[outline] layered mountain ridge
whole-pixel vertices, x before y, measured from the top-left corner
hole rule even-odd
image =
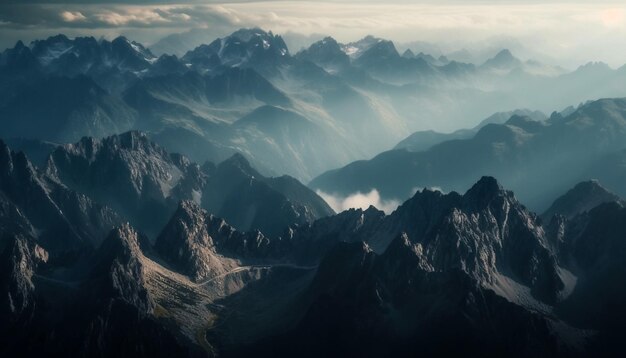
[[[471,185],[471,175],[489,174],[498,177],[507,187],[511,187],[524,202],[535,210],[545,211],[556,196],[566,188],[578,182],[596,178],[605,183],[612,183],[610,189],[619,195],[624,195],[626,189],[617,180],[622,174],[620,160],[613,161],[611,165],[597,166],[597,162],[622,152],[626,130],[625,99],[603,99],[585,104],[566,116],[556,114],[546,121],[537,121],[525,116],[512,116],[504,124],[488,123],[468,139],[450,139],[420,152],[409,152],[403,149],[387,151],[368,161],[357,161],[343,168],[328,172],[310,182],[310,186],[328,193],[346,196],[356,192],[367,192],[376,188],[383,198],[405,198],[416,188],[437,186],[445,190],[464,190]],[[556,169],[560,175],[552,175]]]
[[[255,170],[242,155],[236,155],[216,166],[209,161],[201,166],[178,154],[171,154],[153,142],[143,133],[132,131],[98,140],[87,136],[77,143],[60,146],[50,155],[46,170],[48,175],[55,178],[66,186],[112,208],[145,232],[153,237],[164,227],[181,200],[190,200],[229,220],[242,230],[262,229],[269,235],[278,235],[290,225],[303,224],[334,213],[330,207],[318,196],[296,180],[287,176],[275,178],[264,177]]]
[[[18,45],[0,54],[0,134],[0,146],[0,356],[142,357],[355,356],[605,357],[620,356],[625,329],[626,275],[626,186],[626,99],[611,98],[624,92],[624,70],[591,63],[570,73],[502,51],[483,63],[462,63],[409,49],[401,54],[393,42],[372,36],[344,44],[328,36],[292,55],[282,36],[255,28],[240,30],[190,50],[184,56],[155,55],[146,47],[123,37],[112,40],[59,36]],[[321,196],[340,208],[356,207],[336,213]]]
[[[203,352],[240,356],[254,350],[261,355],[294,354],[309,345],[308,355],[359,352],[366,355],[391,348],[400,356],[414,351],[416,336],[430,356],[444,352],[438,342],[455,342],[451,351],[469,351],[477,354],[556,355],[596,351],[596,344],[611,340],[614,321],[603,311],[595,321],[589,320],[595,305],[582,309],[591,290],[607,289],[607,283],[590,277],[620,277],[620,251],[607,252],[618,245],[622,206],[608,203],[568,218],[558,215],[546,230],[538,217],[524,207],[492,177],[483,177],[463,195],[422,189],[389,216],[373,207],[292,223],[280,233],[267,236],[261,231],[241,231],[200,207],[202,200],[181,200],[153,242],[127,224],[119,225],[93,250],[77,251],[88,260],[58,261],[54,243],[41,239],[29,226],[15,228],[10,239],[3,238],[2,261],[9,269],[1,282],[11,298],[2,308],[15,318],[29,316],[26,326],[16,327],[14,320],[3,323],[2,330],[22,342],[31,342],[33,332],[43,332],[52,324],[86,328],[79,335],[63,329],[45,345],[34,345],[33,353],[40,349],[55,351],[72,339],[68,349],[78,355],[139,353],[159,356],[167,354],[194,356]],[[170,183],[172,166],[184,173],[177,182],[185,182],[191,167],[216,188],[225,180],[238,189],[237,177],[245,178],[242,183],[268,188],[280,187],[286,197],[315,202],[316,196],[289,178],[264,178],[240,155],[216,166],[192,164],[182,156],[170,155],[137,131],[99,140],[87,138],[77,144],[58,148],[51,156],[47,172],[37,174],[65,190],[80,183],[104,163],[125,163],[127,170],[116,170],[131,188],[145,191],[147,177]],[[3,161],[5,170],[15,168],[20,156],[10,152],[11,161]],[[594,236],[607,226],[616,233],[596,242]],[[351,343],[373,336],[380,337],[364,347]],[[59,301],[57,292],[72,286],[68,299]],[[262,318],[274,322],[266,327],[248,323]],[[589,337],[588,345],[572,339],[572,333]],[[326,323],[338,328],[319,335]],[[237,318],[229,318],[229,310],[241,310]],[[170,193],[181,192],[176,185],[167,186]],[[76,172],[68,171],[77,163],[83,163]],[[311,214],[326,207],[310,206]],[[11,210],[3,212],[3,219],[10,220]],[[156,182],[146,187],[166,188]],[[74,304],[74,313],[62,315]],[[289,342],[273,350],[278,341]],[[16,345],[6,347],[12,353]]]
[[[495,111],[509,111],[513,108],[534,108],[546,113],[591,99],[619,96],[623,91],[623,71],[584,66],[571,73],[561,74],[533,61],[521,61],[505,49],[485,64],[461,63],[424,54],[401,56],[392,42],[371,36],[344,45],[329,36],[292,56],[281,36],[256,28],[241,30],[191,50],[181,57],[166,55],[156,57],[145,46],[122,37],[109,41],[85,37],[55,36],[26,45],[20,42],[0,55],[0,118],[5,139],[24,138],[63,143],[75,142],[84,136],[103,137],[132,130],[144,131],[170,151],[181,152],[197,162],[224,160],[236,152],[244,153],[255,162],[274,173],[285,173],[305,182],[330,169],[376,155],[416,131],[450,132],[461,127],[472,127]],[[248,116],[259,116],[275,124],[273,128],[233,125]],[[326,138],[324,145],[311,146],[305,136],[308,132]],[[269,113],[264,105],[278,108]]]

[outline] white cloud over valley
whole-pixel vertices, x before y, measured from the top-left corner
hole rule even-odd
[[[367,193],[362,193],[358,192],[345,197],[329,194],[319,190],[317,190],[317,194],[325,200],[331,208],[337,212],[341,212],[353,208],[368,209],[371,205],[383,211],[387,214],[391,213],[402,203],[397,200],[382,200],[378,190],[374,189]]]

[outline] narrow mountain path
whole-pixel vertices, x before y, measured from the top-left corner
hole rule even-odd
[[[249,271],[255,269],[261,269],[284,268],[291,268],[305,270],[310,270],[317,269],[318,265],[312,266],[302,266],[291,264],[277,264],[273,265],[255,265],[241,266],[227,272],[200,282],[196,282],[192,283],[191,287],[200,287],[206,285],[219,279],[227,276],[233,274],[245,271]]]

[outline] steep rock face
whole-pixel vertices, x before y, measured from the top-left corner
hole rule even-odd
[[[336,40],[331,37],[327,37],[313,44],[307,49],[305,49],[296,54],[296,58],[298,59],[310,61],[330,72],[337,72],[344,69],[350,65],[350,58],[341,48],[340,44],[338,44]]]
[[[402,84],[410,83],[418,80],[423,81],[432,78],[438,74],[436,69],[421,57],[409,58],[400,56],[393,42],[369,36],[354,44],[358,45],[346,45],[346,50],[350,52],[355,51],[352,55],[353,60],[352,62],[355,66],[363,69],[376,78],[389,83]]]
[[[182,199],[199,199],[204,180],[204,176],[197,165],[191,163],[182,157],[168,154],[165,150],[150,142],[145,135],[137,132],[129,132],[100,140],[91,138],[84,138],[79,143],[62,146],[53,152],[48,163],[47,173],[52,176],[56,177],[67,186],[113,208],[148,233],[158,232],[173,212],[178,201]]]
[[[296,327],[284,334],[271,338],[236,352],[235,356],[244,356],[253,351],[262,356],[298,354],[305,356],[337,356],[352,354],[369,357],[391,354],[395,356],[414,356],[417,351],[427,357],[453,354],[525,356],[554,356],[558,353],[557,342],[551,331],[547,320],[499,297],[492,292],[476,286],[471,278],[460,270],[433,271],[415,246],[405,236],[399,235],[384,254],[378,256],[362,243],[341,244],[331,250],[321,263],[310,287],[302,300],[308,304],[308,311]]]
[[[496,286],[500,284],[498,275],[502,274],[529,286],[536,297],[551,303],[556,301],[558,292],[565,287],[559,276],[556,258],[549,249],[549,243],[543,230],[536,222],[536,217],[519,204],[511,192],[504,191],[493,178],[483,178],[462,197],[461,201],[454,204],[440,217],[434,216],[438,222],[432,228],[427,220],[425,226],[417,225],[417,235],[409,228],[409,236],[424,246],[425,255],[437,270],[460,268],[484,284]]]
[[[44,40],[34,41],[31,45],[33,54],[43,66],[47,66],[50,70],[63,71],[71,70],[81,73],[89,71],[103,71],[104,67],[115,68],[130,71],[139,71],[147,68],[152,60],[157,60],[154,55],[140,44],[122,37],[118,37],[111,41],[103,40],[99,41],[91,37],[78,37],[72,40],[63,35],[56,35]]]
[[[35,287],[33,283],[33,276],[38,265],[45,264],[48,260],[48,254],[44,249],[34,242],[32,238],[24,236],[15,235],[5,239],[6,242],[0,256],[0,260],[2,267],[2,272],[0,280],[0,284],[3,294],[0,303],[0,308],[3,317],[8,319],[2,323],[2,331],[8,329],[10,325],[14,324],[21,325],[27,325],[30,321],[35,310]]]
[[[615,283],[623,281],[626,277],[626,267],[624,259],[626,255],[626,208],[615,202],[605,203],[566,222],[564,226],[563,250],[568,260],[568,266],[578,274],[579,280],[572,294],[559,308],[566,318],[578,325],[587,326],[600,330],[609,335],[624,334],[623,321],[626,317],[626,310],[623,303],[626,298],[626,291],[623,286]]]
[[[0,220],[9,222],[8,226],[3,226],[0,230],[15,233],[27,234],[38,238],[43,246],[48,250],[55,253],[72,253],[76,254],[85,248],[94,248],[98,246],[106,234],[119,220],[118,216],[110,209],[94,203],[88,198],[69,190],[48,176],[37,171],[22,152],[18,153],[13,152],[0,140],[0,199],[5,215]]]
[[[18,41],[12,49],[7,49],[0,54],[0,73],[3,74],[16,73],[14,72],[22,73],[26,71],[39,69],[39,64],[32,52],[22,41]]]
[[[147,238],[143,237],[127,223],[114,229],[104,241],[96,254],[97,260],[90,274],[90,279],[98,283],[97,290],[102,291],[94,297],[98,300],[105,299],[119,299],[137,308],[140,312],[151,313],[154,308],[154,302],[146,288],[145,268],[142,262],[144,258],[141,247],[149,245]]]
[[[612,202],[618,202],[623,204],[624,202],[620,197],[612,193],[605,188],[596,180],[581,182],[562,196],[556,199],[549,209],[541,217],[549,221],[554,215],[562,215],[568,220],[579,214],[586,212],[603,203]]]
[[[49,258],[48,253],[30,237],[18,234],[0,237],[0,254],[0,289],[2,293],[0,297],[0,317],[0,351],[6,354],[21,352],[27,353],[33,349],[25,348],[24,344],[32,342],[44,323],[41,319],[40,314],[45,308],[45,304],[41,296],[36,290],[34,279],[37,269],[47,263]]]
[[[87,301],[77,316],[71,315],[69,319],[76,319],[82,330],[78,335],[72,333],[61,337],[75,342],[69,345],[70,349],[76,349],[76,356],[140,356],[145,357],[190,356],[189,351],[162,324],[157,322],[154,317],[155,302],[146,285],[148,265],[148,259],[143,255],[142,248],[149,247],[148,239],[136,232],[128,223],[114,229],[103,243],[95,256],[95,261],[86,281],[81,286],[81,292],[77,299]]]
[[[182,60],[202,70],[212,70],[216,64],[232,67],[251,67],[268,74],[275,74],[277,66],[287,63],[290,59],[289,52],[285,43],[281,36],[266,32],[257,28],[252,29],[241,29],[224,38],[218,39],[207,45],[202,45],[186,53],[182,58]]]
[[[219,255],[213,238],[209,232],[216,233],[211,228],[210,222],[213,218],[197,206],[190,202],[183,201],[168,224],[160,234],[155,243],[155,250],[176,268],[196,281],[224,274],[235,267],[235,262]],[[224,229],[230,231],[230,227]]]
[[[310,227],[304,228],[295,236],[322,243],[325,238],[334,238],[340,241],[365,241],[375,252],[384,253],[391,241],[404,231],[412,243],[420,245],[422,254],[435,269],[440,271],[461,270],[485,287],[492,288],[504,295],[508,278],[529,287],[534,297],[547,303],[555,303],[559,292],[565,287],[559,275],[557,260],[551,249],[551,244],[542,227],[536,222],[537,218],[518,202],[511,192],[505,191],[494,178],[484,177],[462,196],[456,193],[444,194],[436,191],[422,190],[388,216],[374,210],[346,212],[326,220],[320,220]],[[353,227],[351,231],[343,234],[331,228],[338,227]],[[337,224],[347,219],[349,224]]]
[[[208,213],[192,202],[183,201],[174,215],[155,242],[155,250],[176,269],[197,281],[217,277],[233,270],[241,263],[251,263],[281,258],[289,253],[290,243],[288,239],[277,238],[273,239],[266,237],[259,231],[244,232],[238,231],[223,220]]]
[[[71,39],[61,34],[46,39],[33,41],[28,48],[40,70],[46,74],[73,77],[83,75],[87,75],[92,78],[101,86],[115,92],[123,90],[125,86],[145,73],[157,59],[151,52],[140,44],[122,37],[118,37],[110,41],[102,39],[98,40],[92,37],[78,37]],[[13,49],[8,49],[12,53],[21,51],[17,46]]]
[[[129,132],[101,139],[84,138],[80,142],[59,147],[51,154],[46,171],[49,176],[56,178],[68,187],[111,207],[148,234],[155,237],[173,214],[179,201],[190,200],[200,204],[210,212],[225,218],[240,230],[260,229],[269,236],[278,236],[291,225],[309,223],[318,218],[334,214],[333,210],[316,194],[293,178],[285,176],[276,178],[264,177],[255,170],[243,156],[237,154],[209,171],[210,164],[203,168],[178,154],[170,154],[149,140],[147,136],[139,132]]]

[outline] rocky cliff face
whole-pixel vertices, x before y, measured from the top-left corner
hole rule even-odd
[[[94,248],[98,246],[106,234],[119,220],[118,216],[110,209],[97,204],[85,196],[71,191],[49,176],[38,171],[30,162],[22,152],[16,153],[12,151],[0,141],[0,199],[5,216],[0,220],[8,222],[0,230],[4,232],[26,234],[38,238],[45,247],[53,253],[76,252],[86,248]]]
[[[51,154],[46,171],[47,175],[58,180],[68,187],[114,209],[148,235],[155,237],[165,225],[181,200],[190,200],[202,205],[212,213],[225,218],[240,230],[262,229],[269,236],[278,236],[290,225],[307,223],[334,213],[320,197],[296,180],[290,177],[268,178],[257,172],[242,155],[236,155],[214,167],[210,162],[201,167],[180,154],[171,154],[149,140],[147,136],[139,132],[128,132],[99,140],[92,138],[83,138],[80,142],[59,147]]]
[[[218,254],[215,239],[220,240],[221,235],[214,239],[209,232],[217,233],[210,228],[212,218],[207,212],[190,202],[181,202],[173,217],[160,234],[155,243],[155,248],[161,255],[165,259],[181,272],[189,276],[196,281],[221,275],[236,267],[235,262]],[[224,230],[228,231],[233,230],[227,226]]]
[[[60,147],[52,153],[48,163],[47,172],[50,176],[56,177],[67,186],[113,208],[147,233],[154,234],[160,230],[174,210],[179,200],[199,198],[204,182],[204,176],[198,166],[179,156],[171,155],[150,141],[145,135],[138,132],[128,132],[100,140],[92,138],[86,138],[75,144],[70,144]]]
[[[626,210],[617,202],[602,204],[591,210],[565,222],[562,226],[563,230],[562,244],[561,248],[564,264],[578,275],[579,280],[572,294],[563,304],[561,308],[573,322],[599,328],[610,329],[614,332],[624,332],[622,321],[626,316],[626,311],[621,303],[626,297],[626,291],[623,286],[614,284],[626,277],[626,266],[623,259],[626,252],[626,242],[624,238],[626,234]]]
[[[180,203],[179,208],[156,240],[155,247],[158,253],[176,268],[196,281],[219,276],[233,270],[241,263],[247,264],[282,258],[289,253],[289,240],[280,238],[270,239],[258,231],[243,232],[238,231],[224,220],[210,214],[192,202],[186,201]]]
[[[294,225],[279,236],[268,237],[259,231],[239,231],[190,200],[180,202],[154,244],[126,223],[113,229],[96,251],[88,251],[81,261],[58,261],[39,237],[27,237],[29,232],[37,233],[28,216],[5,229],[0,258],[3,268],[0,284],[6,294],[0,307],[9,319],[0,326],[13,341],[0,340],[6,352],[17,352],[20,346],[30,346],[29,354],[67,351],[74,355],[193,356],[202,351],[225,356],[327,355],[377,355],[414,356],[416,351],[428,356],[467,354],[481,356],[569,356],[576,354],[617,352],[626,293],[614,286],[626,276],[623,262],[624,208],[616,203],[604,204],[569,219],[561,216],[545,231],[539,220],[493,179],[485,176],[464,194],[421,190],[389,216],[371,206],[368,210],[351,210],[306,224]],[[6,199],[1,213],[5,222],[21,217],[22,209]],[[256,181],[253,169],[236,160],[228,166]],[[206,165],[202,173],[209,178],[221,169]],[[171,161],[179,164],[185,158],[172,156]],[[23,234],[10,236],[10,230],[22,230]],[[32,344],[42,336],[45,344]]]
[[[98,282],[96,290],[101,290],[95,295],[94,300],[103,300],[120,299],[144,313],[151,313],[154,308],[154,302],[146,288],[145,268],[143,263],[144,257],[141,247],[149,245],[148,239],[135,231],[128,223],[114,229],[104,241],[96,254],[97,260],[90,274],[90,279]]]
[[[4,294],[0,303],[0,307],[3,317],[7,317],[7,321],[2,324],[4,329],[8,325],[24,325],[29,323],[36,308],[36,299],[34,291],[33,276],[38,265],[45,264],[48,260],[48,254],[44,249],[34,242],[33,238],[18,235],[7,238],[0,260],[2,267],[2,272],[0,280],[1,289]]]
[[[345,212],[333,217],[316,222],[312,227],[302,229],[302,237],[318,242],[330,237],[344,241],[364,241],[376,252],[383,253],[393,239],[404,232],[412,243],[420,246],[424,256],[436,271],[460,269],[477,279],[482,285],[496,289],[506,284],[503,280],[512,279],[530,287],[534,296],[544,301],[555,303],[557,293],[564,287],[559,277],[557,260],[550,247],[550,242],[535,215],[531,213],[517,201],[512,193],[504,190],[494,178],[484,177],[462,196],[454,192],[448,194],[427,190],[418,192],[388,217],[372,208],[365,211],[360,210]],[[349,232],[343,232],[347,227]]]
[[[357,355],[370,357],[388,354],[396,356],[413,356],[418,352],[426,356],[437,356],[462,354],[496,356],[558,356],[561,352],[547,320],[539,315],[529,312],[486,289],[481,288],[470,276],[460,270],[435,271],[421,254],[420,249],[412,244],[405,235],[399,235],[383,255],[378,255],[362,243],[342,243],[332,249],[320,264],[316,275],[303,300],[308,303],[308,310],[298,325],[284,334],[269,338],[257,344],[235,351],[234,356],[245,356],[253,351],[262,356],[299,354],[304,356]]]

